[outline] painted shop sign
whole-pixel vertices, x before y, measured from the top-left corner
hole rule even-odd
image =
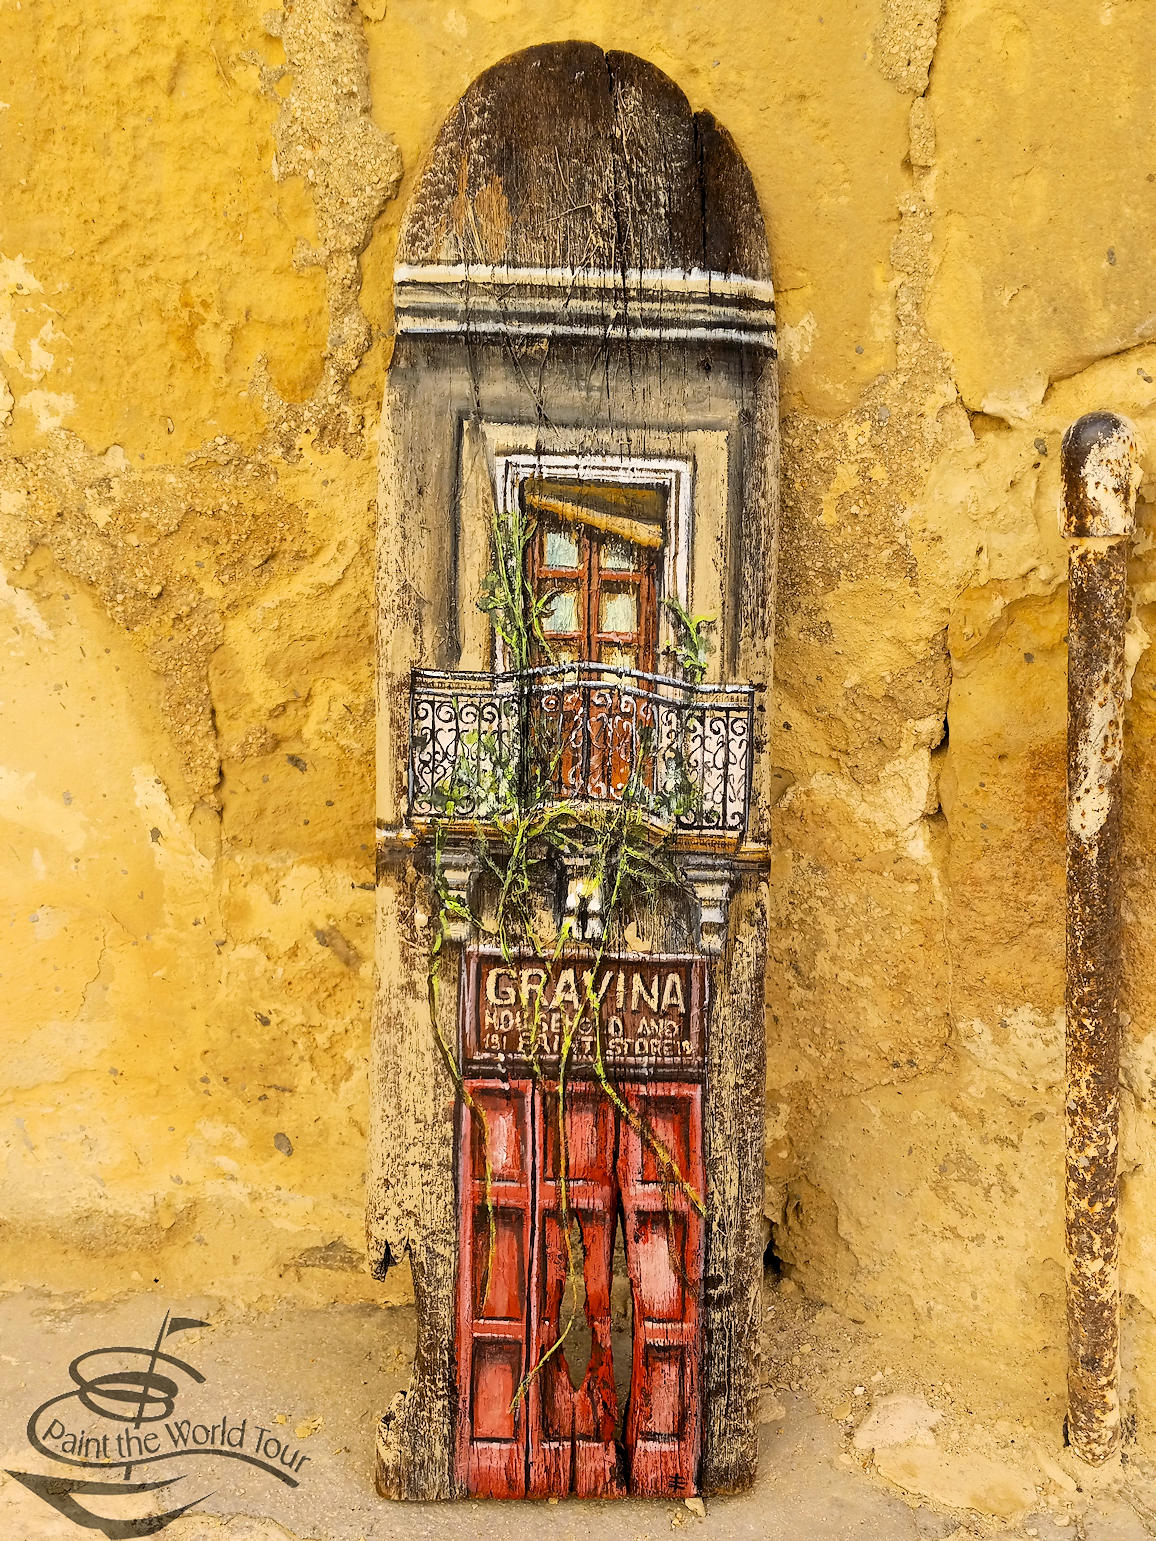
[[[689,957],[598,957],[585,950],[550,961],[529,957],[504,958],[500,952],[475,949],[466,958],[462,1056],[469,1064],[525,1064],[535,1058],[544,1069],[556,1064],[568,1039],[568,1067],[578,1073],[593,1065],[600,1047],[604,1066],[683,1073],[700,1071],[703,1061],[703,1024],[707,982],[704,959]]]

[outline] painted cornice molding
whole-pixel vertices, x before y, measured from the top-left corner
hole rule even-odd
[[[776,352],[774,286],[768,281],[699,270],[578,270],[454,264],[398,265],[394,277],[395,322],[398,335],[466,335],[480,337],[584,338],[647,341],[730,343]]]

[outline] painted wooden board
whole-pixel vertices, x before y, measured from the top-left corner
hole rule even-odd
[[[646,61],[574,41],[527,50],[479,76],[444,125],[413,188],[395,268],[396,345],[383,409],[378,574],[378,995],[375,1013],[369,1213],[370,1252],[379,1271],[408,1258],[418,1305],[418,1334],[411,1387],[382,1416],[377,1485],[390,1498],[676,1495],[735,1491],[753,1480],[756,1456],[762,1261],[765,891],[771,782],[768,742],[777,498],[777,400],[773,293],[762,217],[748,171],[728,134]]]

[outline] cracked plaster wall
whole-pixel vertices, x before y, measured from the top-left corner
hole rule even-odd
[[[739,0],[710,8],[503,0],[303,0],[275,12],[237,0],[126,1],[82,10],[0,9],[3,222],[0,226],[0,498],[3,893],[4,1229],[10,1279],[110,1294],[135,1281],[236,1297],[381,1298],[359,1267],[371,955],[372,577],[376,422],[390,338],[389,275],[399,215],[421,153],[472,76],[513,48],[573,35],[647,55],[730,127],[751,167],[768,217],[783,329],[784,483],[775,752],[785,789],[777,813],[768,1009],[768,1204],[778,1256],[810,1293],[907,1340],[910,1351],[976,1397],[1058,1422],[1062,1406],[1061,1095],[1065,552],[1055,522],[1059,437],[1075,415],[1101,405],[1130,413],[1149,447],[1134,568],[1136,667],[1128,719],[1127,1006],[1123,1253],[1127,1395],[1145,1438],[1156,1421],[1156,1037],[1156,822],[1144,793],[1156,761],[1154,510],[1156,435],[1151,41],[1138,3],[840,0],[802,11]]]

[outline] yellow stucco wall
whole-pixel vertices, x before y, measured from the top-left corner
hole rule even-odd
[[[0,3],[0,703],[0,965],[4,1246],[9,1280],[106,1294],[137,1284],[235,1297],[383,1298],[360,1269],[372,906],[372,560],[376,421],[390,345],[389,277],[399,217],[423,150],[472,76],[517,47],[573,36],[646,55],[729,126],[751,167],[768,219],[783,328],[784,476],[776,758],[789,785],[779,808],[769,1002],[768,1201],[780,1253],[809,1292],[876,1326],[895,1328],[979,1400],[1060,1410],[1064,552],[1055,524],[1059,436],[1078,413],[1102,405],[1131,414],[1149,445],[1142,499],[1156,490],[1156,163],[1149,144],[1156,80],[1149,9],[1137,2],[870,0],[623,5],[620,0],[301,0],[283,12],[237,0],[38,7]],[[1154,510],[1141,501],[1129,738],[1124,1288],[1126,1381],[1143,1433],[1156,1420],[1156,1036],[1156,828],[1144,790],[1156,765]]]

